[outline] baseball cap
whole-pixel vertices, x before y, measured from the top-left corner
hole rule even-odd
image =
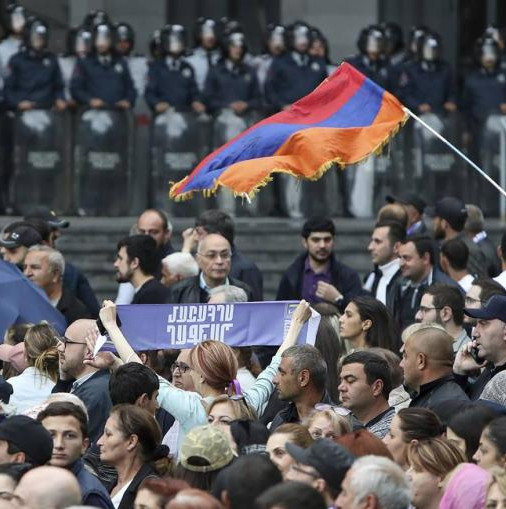
[[[346,473],[353,463],[355,458],[346,448],[328,439],[321,439],[316,441],[309,447],[305,449],[292,443],[286,443],[286,451],[299,463],[312,466],[333,489],[339,490]]]
[[[68,220],[62,219],[57,216],[55,212],[48,207],[44,206],[39,206],[32,209],[25,215],[24,219],[27,220],[34,218],[38,218],[44,220],[50,227],[55,228],[67,228],[70,224]]]
[[[26,454],[27,460],[38,466],[44,465],[51,459],[53,447],[53,440],[50,433],[44,427],[41,423],[29,417],[22,415],[15,415],[8,418],[0,424],[0,440],[4,440],[13,445]]]
[[[30,247],[30,246],[38,244],[42,242],[42,238],[38,231],[33,226],[23,222],[20,222],[11,224],[7,227],[8,231],[0,238],[0,246],[10,249],[16,248],[20,246]]]
[[[182,466],[188,470],[195,472],[209,472],[218,470],[229,464],[233,458],[233,453],[227,436],[224,431],[217,427],[212,425],[204,425],[192,429],[185,437],[181,445],[179,456],[179,461]]]
[[[463,227],[467,218],[467,209],[464,202],[454,197],[445,197],[436,202],[435,206],[427,209],[426,212],[429,216],[435,217],[439,217],[448,221],[452,227],[457,226],[456,229],[461,230]]]
[[[480,309],[464,309],[464,312],[466,315],[476,319],[481,319],[488,320],[497,319],[501,321],[506,323],[506,296],[498,295],[493,295],[488,301],[485,306]]]
[[[395,202],[406,205],[410,205],[414,206],[417,211],[422,215],[426,207],[426,202],[421,198],[417,195],[413,193],[407,193],[407,194],[400,196],[387,195],[385,198],[386,202],[391,203],[395,203]]]

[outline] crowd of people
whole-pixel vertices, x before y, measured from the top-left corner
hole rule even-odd
[[[135,51],[135,32],[128,23],[112,21],[104,10],[91,11],[80,25],[69,31],[66,52],[59,57],[48,51],[49,27],[43,20],[30,16],[22,5],[12,3],[5,14],[6,37],[0,44],[0,75],[2,82],[3,129],[2,194],[0,209],[20,207],[8,193],[13,171],[12,150],[13,113],[40,109],[71,110],[133,110],[136,100],[144,100],[154,117],[173,112],[193,112],[200,117],[219,121],[219,134],[206,142],[207,150],[221,144],[263,116],[287,109],[296,101],[309,93],[338,67],[330,58],[328,41],[320,29],[300,20],[288,25],[274,24],[267,26],[263,52],[257,56],[251,53],[241,23],[233,19],[199,18],[193,28],[193,43],[190,47],[186,28],[178,24],[168,24],[152,34],[147,57],[140,58]],[[365,27],[359,34],[357,43],[358,53],[345,59],[372,80],[395,95],[415,113],[437,117],[427,120],[440,132],[447,116],[460,112],[465,120],[461,142],[472,152],[474,159],[480,160],[479,149],[490,136],[497,138],[499,132],[489,125],[489,118],[506,113],[505,59],[503,31],[493,26],[487,28],[475,46],[475,67],[464,76],[454,76],[448,63],[442,59],[442,37],[426,26],[414,26],[405,39],[399,24],[387,22]],[[301,217],[300,203],[293,204],[295,190],[282,180],[277,183],[272,213]],[[358,215],[352,203],[354,182],[339,173],[339,186],[343,202],[342,215]],[[493,161],[486,160],[487,171],[492,172]]]
[[[391,196],[379,211],[367,249],[371,257],[371,272],[363,279],[335,256],[334,247],[340,241],[332,220],[322,217],[306,219],[301,231],[302,250],[278,282],[277,301],[300,301],[278,346],[231,347],[224,341],[203,340],[186,349],[137,350],[123,332],[116,306],[123,304],[193,304],[214,305],[263,301],[263,274],[235,243],[235,224],[229,214],[217,209],[203,212],[178,240],[173,238],[170,220],[162,210],[145,209],[128,235],[118,242],[114,265],[119,292],[100,306],[85,275],[66,260],[56,246],[69,222],[46,208],[38,208],[4,228],[0,240],[3,263],[15,264],[65,318],[68,326],[62,336],[50,323],[15,323],[7,329],[0,351],[2,361],[0,443],[0,506],[46,509],[84,505],[107,508],[175,508],[288,509],[307,508],[448,509],[501,507],[506,496],[506,370],[506,233],[497,247],[488,238],[481,209],[447,196],[428,208],[417,195]],[[314,345],[298,341],[312,308],[321,315]],[[108,335],[116,353],[95,349],[101,333]]]

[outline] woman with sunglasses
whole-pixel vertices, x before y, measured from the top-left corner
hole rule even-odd
[[[196,392],[190,392],[179,389],[161,377],[158,401],[162,407],[170,413],[179,421],[181,433],[179,439],[196,426],[208,423],[207,408],[218,396],[241,394],[241,389],[236,379],[238,366],[236,357],[229,346],[219,341],[204,341],[194,346],[189,352],[188,363]],[[305,322],[311,317],[311,309],[307,302],[301,301],[293,314],[289,329],[282,343],[270,364],[258,377],[252,388],[244,393],[245,402],[257,415],[261,415],[274,389],[273,379],[280,363],[282,352],[296,344],[297,338]],[[105,301],[100,313],[100,317],[120,357],[123,362],[142,362],[139,357],[125,339],[116,322],[116,305],[110,301]],[[91,359],[88,363],[102,368],[107,366],[98,364]],[[108,368],[113,361],[103,361],[109,363]]]

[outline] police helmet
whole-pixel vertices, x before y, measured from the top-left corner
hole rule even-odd
[[[211,18],[201,17],[197,19],[195,24],[193,33],[195,46],[199,46],[202,45],[204,39],[211,41],[209,45],[213,47],[217,45],[218,38],[217,31],[217,25],[215,21]]]
[[[474,49],[474,55],[477,65],[483,65],[483,61],[488,61],[490,65],[495,67],[498,62],[500,58],[501,51],[499,46],[496,40],[490,36],[477,39]]]
[[[416,25],[418,26],[413,26],[410,30],[408,40],[408,48],[411,55],[417,59],[420,54],[420,47],[424,38],[426,34],[431,31],[425,26],[421,25]]]
[[[106,23],[100,23],[94,27],[93,32],[93,36],[92,40],[93,44],[93,49],[98,51],[98,46],[107,47],[108,50],[112,50],[114,37],[113,36],[113,30],[110,24]]]
[[[27,14],[26,9],[22,6],[18,4],[14,3],[9,5],[6,9],[7,19],[7,27],[9,31],[15,34],[19,34],[23,33],[25,27],[27,22]]]
[[[387,55],[391,55],[400,51],[404,48],[404,42],[403,33],[402,29],[399,24],[392,22],[386,22],[382,24],[385,36],[385,52]]]
[[[385,41],[385,35],[382,27],[376,24],[372,24],[361,30],[357,43],[357,46],[360,52],[364,55],[374,53],[380,55],[384,53]]]
[[[39,19],[34,17],[29,19],[25,25],[24,34],[24,43],[26,47],[30,49],[36,51],[42,51],[47,47],[49,35],[49,31],[48,27],[46,23]]]
[[[437,34],[432,32],[426,34],[423,38],[420,45],[419,50],[419,59],[428,62],[436,62],[440,59],[441,55],[441,45],[442,47],[440,36]]]
[[[302,21],[297,21],[289,25],[287,29],[287,38],[289,49],[302,52],[306,52],[309,48],[311,41],[311,27],[306,23]]]
[[[123,56],[127,56],[133,51],[135,43],[135,33],[131,25],[125,22],[120,22],[114,25],[114,45],[117,53]]]
[[[92,32],[95,28],[97,26],[102,24],[106,24],[110,25],[111,21],[106,11],[98,9],[100,10],[93,10],[88,13],[85,17],[83,21],[82,25]]]
[[[92,48],[92,35],[90,31],[86,28],[82,26],[74,27],[70,29],[67,35],[66,48],[67,49],[66,54],[69,56],[74,56],[83,57],[87,55],[91,52]]]
[[[186,49],[186,30],[181,24],[169,24],[164,27],[161,34],[161,42],[164,53],[169,55],[178,56],[184,53]]]
[[[245,35],[242,31],[234,31],[229,33],[225,36],[222,41],[223,47],[223,51],[224,55],[228,55],[229,51],[232,46],[239,47],[242,49],[241,57],[242,59],[247,51],[247,44],[246,40]]]
[[[286,34],[286,27],[280,24],[270,24],[267,26],[267,30],[265,38],[265,46],[264,51],[271,54],[278,55],[282,53],[286,50],[287,45]]]

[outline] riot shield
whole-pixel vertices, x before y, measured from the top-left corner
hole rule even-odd
[[[105,215],[118,216],[130,214],[131,196],[131,185],[133,150],[133,137],[134,133],[132,113],[130,111],[89,109],[77,116],[76,135],[74,151],[74,188],[75,204],[80,215]]]
[[[71,188],[70,179],[71,157],[71,141],[70,136],[71,128],[70,115],[66,112],[58,112],[50,110],[32,110],[16,114],[14,121],[14,173],[11,185],[11,196],[17,210],[24,212],[36,205],[45,205],[61,213],[68,212],[70,207]]]
[[[179,112],[172,109],[155,117],[152,125],[151,140],[151,157],[150,200],[151,205],[164,210],[168,210],[171,216],[180,217],[194,217],[205,209],[205,199],[197,192],[191,201],[183,202],[176,202],[169,199],[169,183],[179,181],[191,172],[198,163],[209,151],[210,127],[209,117],[205,115],[197,115],[191,112]]]
[[[433,196],[435,200],[447,195],[460,196],[464,190],[466,174],[462,169],[459,158],[444,144],[429,131],[417,122],[414,126],[414,143],[419,152],[418,163],[423,183],[423,190],[426,195]],[[427,113],[419,116],[430,126],[454,145],[459,145],[460,118],[458,114],[437,115],[433,113]]]

